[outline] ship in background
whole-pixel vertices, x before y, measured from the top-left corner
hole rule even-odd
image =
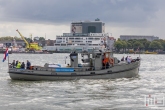
[[[84,51],[84,50],[88,51],[92,51],[95,48],[102,50],[100,49],[106,48],[110,50],[113,50],[114,46],[113,46],[115,41],[114,37],[110,36],[109,33],[105,33],[105,23],[101,22],[98,18],[94,20],[96,21],[88,21],[72,22],[71,25],[70,33],[62,33],[64,34],[60,36],[56,36],[56,41],[54,44],[54,46],[45,46],[44,49],[48,50],[46,51],[64,52],[70,52],[74,50],[78,52]]]
[[[8,53],[11,54],[12,54],[12,49],[9,47],[4,46],[4,45],[0,43],[0,54],[4,54],[6,50],[6,48],[8,48]]]

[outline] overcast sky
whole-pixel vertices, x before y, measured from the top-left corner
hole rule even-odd
[[[73,21],[80,21],[88,20],[93,21],[98,18],[105,23],[107,33],[112,33],[112,37],[119,38],[120,35],[152,35],[157,36],[165,40],[165,0],[0,0],[0,36],[19,36],[15,30],[18,29],[23,35],[27,37],[31,34],[35,37],[36,36],[41,36],[45,37],[45,33],[47,39],[55,39],[55,35],[62,35],[62,33],[70,33],[70,23]]]

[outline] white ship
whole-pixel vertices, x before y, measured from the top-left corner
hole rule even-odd
[[[76,22],[72,22],[71,25],[71,33],[62,33],[64,34],[60,36],[56,36],[56,41],[54,45],[55,46],[46,46],[45,48],[49,51],[66,52],[70,52],[73,50],[77,50],[75,51],[80,52],[84,50],[90,51],[95,48],[100,49],[107,48],[111,50],[113,49],[113,45],[115,41],[116,40],[112,37],[110,37],[108,33],[105,33],[105,23],[102,22],[98,19],[94,20],[96,21],[90,21]]]

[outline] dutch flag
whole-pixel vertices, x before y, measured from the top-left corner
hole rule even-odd
[[[3,60],[2,59],[3,63],[6,59],[8,55],[8,48],[6,48],[6,49]]]

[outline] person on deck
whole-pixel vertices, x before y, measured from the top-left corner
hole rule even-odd
[[[21,63],[19,61],[16,67],[18,69],[22,68],[21,67]]]
[[[124,61],[124,55],[121,60],[122,61]]]
[[[124,59],[127,61],[128,56]]]
[[[15,69],[16,65],[15,60],[14,59],[11,65],[13,69],[14,67]]]
[[[127,59],[128,64],[130,64],[132,60],[132,59],[130,55]]]
[[[31,64],[27,59],[27,63],[26,66],[27,64],[27,69],[30,69]]]
[[[109,68],[110,66],[109,62],[106,63],[106,68]]]
[[[21,69],[25,69],[25,64],[26,63],[22,62],[21,67]]]
[[[17,60],[15,64],[16,67],[19,61]]]

